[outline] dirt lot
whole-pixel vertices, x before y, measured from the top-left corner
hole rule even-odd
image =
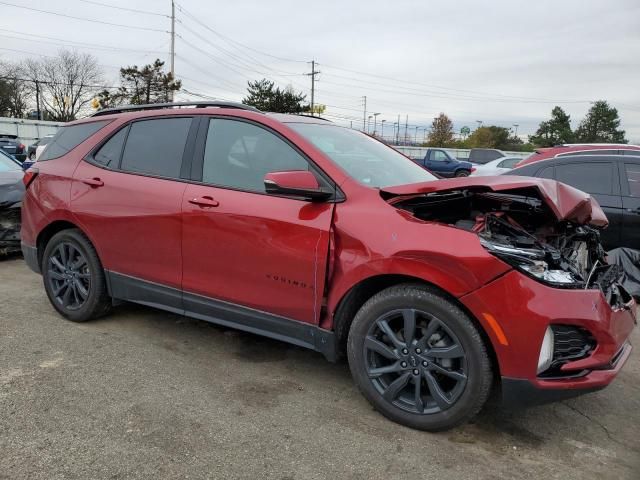
[[[515,479],[640,479],[640,350],[636,350],[618,379],[605,391],[554,405],[507,413],[490,407],[472,423],[445,434],[427,434],[395,425],[374,412],[353,386],[346,364],[328,364],[321,355],[277,342],[142,307],[123,305],[107,318],[86,324],[74,324],[59,317],[48,304],[39,276],[29,272],[21,259],[0,260],[0,478],[54,479],[59,478],[238,478],[313,479],[328,478]],[[637,345],[640,335],[637,329],[633,337]]]

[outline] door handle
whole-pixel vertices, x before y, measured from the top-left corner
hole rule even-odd
[[[189,203],[202,207],[217,207],[220,203],[214,199],[210,196],[203,196],[201,197],[196,197],[189,199]]]
[[[93,187],[100,187],[104,185],[104,182],[99,178],[95,177],[93,178],[86,178],[82,179],[82,182]]]

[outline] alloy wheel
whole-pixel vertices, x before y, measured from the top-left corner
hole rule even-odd
[[[62,242],[52,251],[47,261],[47,276],[52,296],[59,305],[69,310],[78,310],[86,303],[91,287],[91,274],[87,260],[81,251],[74,244],[67,242]]]
[[[371,325],[364,342],[363,353],[368,377],[380,395],[395,406],[408,412],[426,415],[441,412],[453,406],[466,388],[468,371],[466,354],[460,341],[446,324],[428,312],[407,308],[391,311],[380,317]]]

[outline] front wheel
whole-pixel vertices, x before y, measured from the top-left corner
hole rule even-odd
[[[57,233],[48,242],[43,255],[42,266],[44,284],[47,295],[54,308],[61,314],[70,320],[77,322],[82,322],[105,315],[111,309],[111,302],[107,293],[105,277],[103,269],[95,249],[89,240],[78,229],[69,229]]]
[[[422,430],[437,431],[449,429],[468,420],[478,413],[488,398],[492,381],[491,365],[483,340],[472,322],[462,310],[435,290],[417,284],[407,284],[388,288],[368,300],[355,317],[350,329],[348,341],[348,359],[353,378],[363,394],[377,410],[390,419],[406,426]]]

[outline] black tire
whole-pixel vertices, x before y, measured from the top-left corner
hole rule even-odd
[[[466,170],[459,170],[455,172],[455,177],[466,177],[470,175],[470,171]]]
[[[30,161],[34,161],[35,159],[35,153],[33,152],[29,154],[29,159]]]
[[[429,431],[446,430],[467,421],[477,414],[486,402],[492,386],[492,369],[487,349],[476,327],[462,310],[434,289],[418,284],[404,284],[385,289],[368,300],[355,316],[350,329],[347,348],[349,364],[355,383],[374,408],[391,420],[411,428]],[[411,311],[413,315],[414,334],[410,334],[408,355],[404,355],[404,333],[411,318]],[[393,340],[385,334],[394,325],[402,327]],[[462,350],[464,357],[436,358],[430,355],[457,355]],[[406,385],[396,392],[397,386],[406,381]]]
[[[41,268],[45,289],[50,302],[59,313],[68,319],[75,322],[83,322],[106,315],[111,309],[112,303],[108,295],[104,271],[96,251],[94,247],[85,235],[78,229],[67,229],[55,234],[46,245],[43,256]]]

